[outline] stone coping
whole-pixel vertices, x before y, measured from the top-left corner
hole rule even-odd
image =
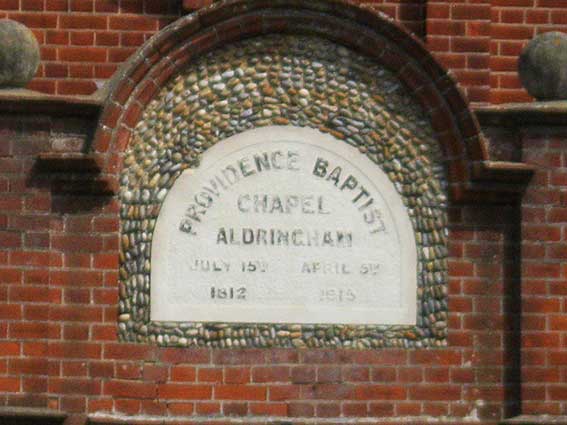
[[[548,101],[546,102],[516,103],[511,103],[496,105],[479,105],[471,106],[477,117],[481,125],[493,125],[514,126],[520,124],[524,126],[529,125],[567,125],[567,101]]]
[[[356,425],[395,425],[403,423],[405,425],[465,425],[469,424],[482,425],[497,425],[499,421],[481,421],[476,418],[464,417],[466,418],[422,416],[365,418],[347,418],[343,417],[321,418],[311,418],[299,417],[295,418],[285,417],[254,417],[250,416],[240,417],[225,417],[183,416],[166,417],[143,415],[136,415],[132,416],[117,414],[96,413],[88,416],[87,425],[217,425]]]
[[[100,90],[90,96],[76,95],[53,95],[25,89],[17,89],[0,89],[0,112],[40,112],[57,114],[92,115],[98,114],[102,108],[105,100],[104,90]],[[493,105],[478,104],[470,106],[482,124],[490,124],[509,125],[521,123],[523,124],[544,125],[550,124],[567,125],[567,101],[550,101],[546,102],[512,103]]]
[[[59,418],[63,419],[67,417],[66,413],[51,409],[47,408],[24,407],[14,406],[0,406],[0,418],[5,417],[40,417]]]
[[[79,420],[80,423],[86,423],[90,425],[167,425],[171,424],[182,425],[239,425],[244,424],[269,425],[347,425],[355,423],[361,425],[388,425],[402,422],[406,425],[428,425],[432,424],[447,425],[460,425],[472,423],[483,425],[567,425],[567,416],[541,415],[522,415],[499,421],[481,421],[469,418],[431,417],[359,418],[296,418],[262,417],[246,417],[242,418],[220,417],[183,416],[167,417],[140,415],[128,415],[105,413],[96,413],[88,416],[88,418]],[[62,423],[69,417],[66,413],[46,408],[20,407],[1,406],[0,411],[0,419],[12,420],[20,420],[29,419],[33,423]],[[47,420],[50,422],[38,422],[41,420]]]
[[[515,417],[504,420],[500,422],[503,425],[567,425],[567,415],[558,416],[552,415],[520,415]]]
[[[70,96],[52,95],[24,89],[17,89],[0,89],[0,113],[43,113],[51,115],[68,115],[89,116],[96,117],[101,110],[104,99],[98,92],[90,96]]]
[[[86,423],[90,425],[167,425],[171,424],[182,425],[188,424],[201,425],[239,425],[244,424],[269,425],[347,425],[355,423],[361,425],[388,425],[402,422],[406,425],[427,425],[431,424],[448,425],[460,425],[472,423],[484,425],[567,425],[567,416],[541,415],[522,415],[499,421],[480,421],[469,418],[431,417],[361,418],[296,418],[262,417],[247,417],[243,418],[186,416],[165,417],[141,415],[128,415],[105,413],[96,413],[88,416]],[[13,420],[29,419],[33,423],[62,423],[69,417],[66,413],[46,408],[1,406],[0,411],[0,419]],[[38,422],[41,420],[47,420],[50,422]],[[84,424],[84,419],[79,421]]]
[[[64,424],[68,417],[67,413],[46,408],[21,407],[0,406],[0,423],[4,425],[60,425]]]

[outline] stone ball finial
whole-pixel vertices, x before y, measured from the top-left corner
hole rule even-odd
[[[557,100],[563,100],[567,99],[567,34],[560,32],[549,32],[537,36],[528,43],[523,50],[519,58],[518,67],[519,76],[522,83],[530,95],[537,99],[542,101]]]
[[[0,88],[5,88],[24,87],[34,76],[37,70],[40,60],[40,53],[38,43],[32,31],[22,24],[8,19],[0,19]]]

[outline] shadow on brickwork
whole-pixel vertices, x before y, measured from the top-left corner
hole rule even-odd
[[[480,419],[500,420],[501,416],[510,417],[520,414],[521,404],[521,223],[521,212],[519,203],[508,205],[499,205],[477,204],[458,207],[451,211],[452,222],[450,231],[457,236],[451,242],[463,245],[462,261],[467,264],[472,264],[472,275],[463,277],[461,284],[462,295],[472,299],[472,312],[462,316],[464,322],[463,326],[472,336],[474,380],[471,399],[483,401],[477,406]],[[502,384],[502,392],[497,388]]]
[[[522,240],[521,229],[521,208],[519,202],[511,208],[508,235],[504,242],[504,253],[506,260],[503,265],[505,299],[503,307],[505,318],[505,323],[504,352],[505,367],[504,371],[505,397],[505,409],[504,413],[506,417],[513,417],[521,414],[522,395],[521,390],[521,315],[522,308],[521,287],[521,244]]]

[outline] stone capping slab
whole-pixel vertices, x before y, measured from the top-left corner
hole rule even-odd
[[[65,96],[53,95],[22,89],[0,89],[0,113],[45,113],[49,115],[66,115],[83,116],[96,118],[101,110],[103,102],[101,97],[97,95],[89,96]]]
[[[567,415],[521,415],[506,419],[500,422],[501,425],[567,425]]]
[[[468,185],[468,191],[463,193],[461,197],[457,202],[461,203],[474,202],[481,198],[485,201],[497,204],[504,204],[512,202],[522,196],[526,185],[531,178],[536,168],[535,166],[519,162],[503,161],[480,161],[472,163],[472,170],[474,174],[474,178]]]
[[[518,125],[523,126],[533,125],[537,126],[554,125],[567,125],[567,101],[550,101],[546,102],[514,103],[495,105],[488,105],[476,106],[472,108],[478,118],[481,125],[514,126]]]
[[[23,423],[22,420],[29,420],[24,423],[32,424],[34,423],[43,424],[53,424],[62,423],[66,420],[68,415],[66,413],[46,408],[18,407],[2,406],[0,409],[0,422],[3,424],[11,424],[10,419],[15,423]]]
[[[465,190],[453,183],[453,190],[458,193],[453,202],[459,204],[480,201],[497,204],[505,204],[516,201],[524,192],[525,186],[531,178],[536,168],[537,167],[521,162],[483,160],[485,161],[475,161],[470,164],[473,175],[471,179],[465,186]]]
[[[483,161],[472,164],[477,176],[476,181],[490,181],[506,183],[526,183],[531,177],[536,168],[531,165],[519,162],[501,161]]]
[[[86,425],[245,425],[356,425],[397,425],[402,423],[406,425],[463,425],[467,424],[484,425],[498,425],[499,421],[481,421],[469,419],[447,417],[441,418],[427,416],[419,417],[411,416],[407,417],[377,418],[312,418],[246,417],[235,418],[225,417],[192,417],[185,416],[163,417],[140,415],[131,416],[116,414],[97,413],[88,416]]]
[[[342,418],[318,418],[314,419],[296,418],[248,418],[244,419],[219,418],[171,417],[167,418],[147,416],[129,416],[99,413],[88,417],[87,424],[92,425],[167,425],[171,424],[180,425],[228,425],[245,423],[259,425],[346,425],[354,423],[352,419]],[[461,425],[469,423],[480,425],[567,425],[567,416],[537,415],[522,415],[500,421],[478,421],[457,420],[449,418],[432,420],[427,418],[408,417],[404,418],[385,418],[364,420],[356,417],[356,424],[365,425],[386,425],[402,423],[406,425],[427,425],[433,423],[440,425]]]

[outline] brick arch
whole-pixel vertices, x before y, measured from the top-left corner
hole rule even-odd
[[[482,173],[489,154],[477,121],[452,77],[432,56],[417,38],[382,13],[341,0],[233,0],[222,2],[180,19],[157,34],[134,55],[110,81],[106,100],[91,150],[102,159],[103,173],[115,175],[120,166],[121,153],[126,149],[132,130],[139,120],[145,107],[163,85],[196,57],[224,44],[247,38],[275,33],[316,35],[343,45],[372,58],[394,72],[428,114],[446,158],[451,197],[456,201],[468,198],[471,182]]]

